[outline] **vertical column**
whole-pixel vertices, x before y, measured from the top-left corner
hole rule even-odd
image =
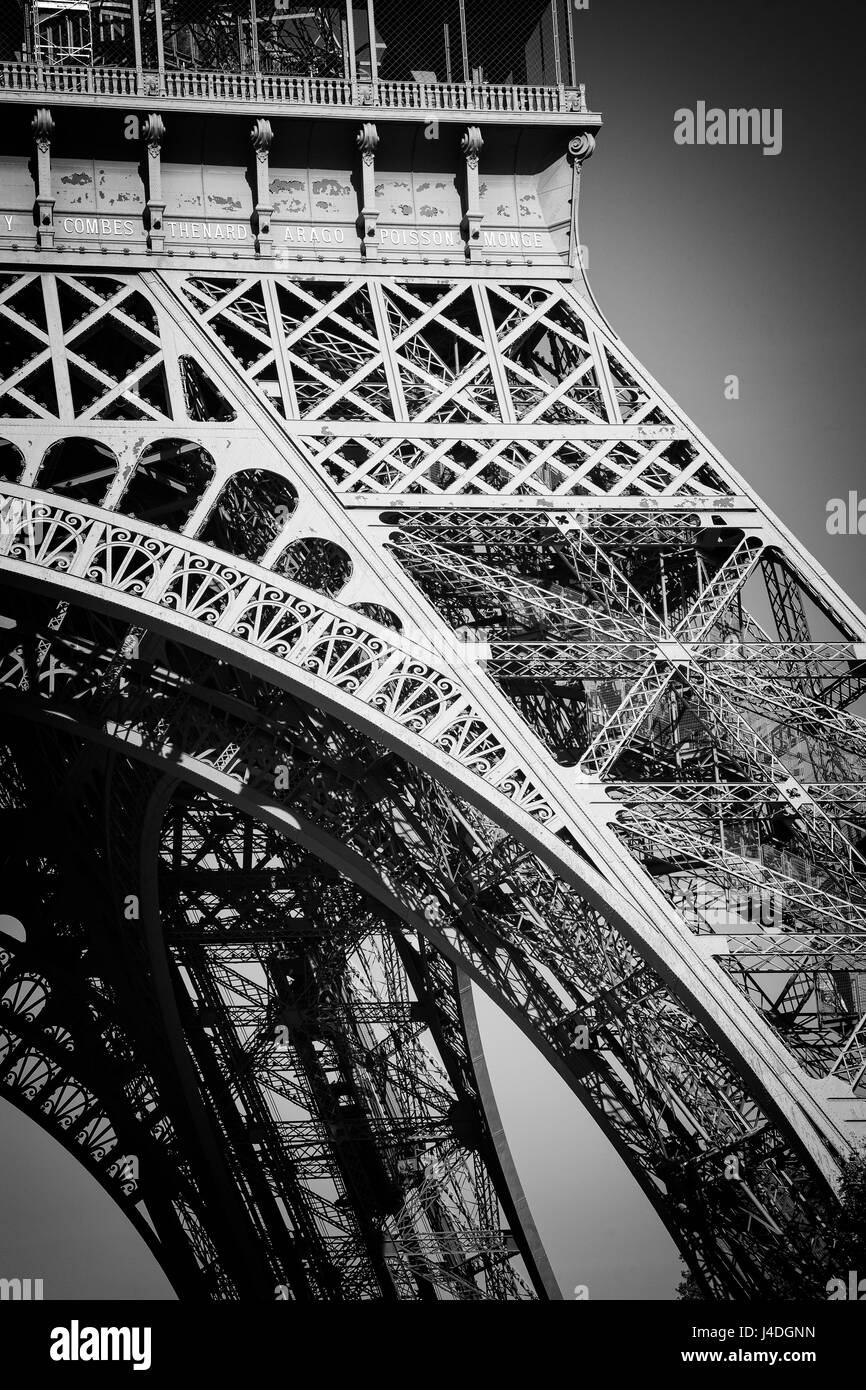
[[[273,131],[269,121],[260,117],[251,128],[250,136],[255,155],[256,191],[256,204],[254,216],[257,254],[268,255],[272,254],[273,246],[271,223],[273,208],[270,192],[269,165],[269,152],[273,139]]]
[[[40,247],[49,248],[54,247],[54,211],[55,199],[52,195],[50,146],[54,128],[54,123],[51,111],[47,108],[38,108],[34,114],[31,124],[36,146],[37,168],[37,189],[36,204],[37,240]]]
[[[470,81],[469,59],[467,25],[465,0],[459,0],[459,12],[463,74],[464,83],[468,86]]]
[[[445,80],[450,87],[453,79],[452,74],[450,42],[450,27],[448,23],[444,21],[443,28],[443,36],[445,67]]]
[[[136,72],[139,76],[137,86],[138,91],[142,91],[140,74],[143,70],[143,57],[140,14],[140,0],[132,0],[132,17],[134,52]]]
[[[162,5],[161,0],[154,0],[154,17],[157,57],[157,66],[160,76],[160,89],[163,89],[165,66],[162,17]]]
[[[375,259],[378,254],[378,243],[376,237],[379,211],[375,204],[375,154],[379,141],[379,137],[376,125],[368,121],[360,129],[356,138],[356,142],[361,154],[362,207],[358,225],[362,248],[362,254],[368,259]]]
[[[378,59],[376,39],[374,0],[367,0],[368,37],[369,39],[371,74],[371,82],[375,85],[378,81]]]
[[[28,17],[28,32],[30,29],[32,23],[32,55],[37,67],[41,69],[43,62],[43,58],[41,36],[38,14],[35,5],[32,8],[32,17]]]
[[[161,253],[164,248],[164,223],[165,201],[163,195],[161,177],[161,148],[165,134],[165,123],[159,114],[151,113],[145,120],[143,128],[143,137],[146,147],[146,164],[147,202],[145,212],[145,223],[148,236],[148,248],[154,252]]]
[[[461,149],[465,158],[465,211],[461,228],[465,242],[466,259],[470,259],[473,246],[480,242],[482,216],[480,208],[479,181],[479,156],[484,143],[479,126],[469,126],[463,136],[461,142]]]
[[[575,47],[574,46],[574,29],[573,6],[572,0],[565,0],[565,4],[567,23],[567,32],[569,52],[569,85],[573,87],[577,84]]]
[[[550,8],[552,31],[552,44],[554,64],[555,83],[560,86],[563,80],[560,47],[559,17],[557,0],[551,0]],[[567,6],[569,0],[564,0]]]
[[[256,0],[250,0],[251,49],[253,69],[257,78],[260,74],[260,60],[258,38],[258,24]]]
[[[353,0],[345,0],[346,15],[345,24],[345,30],[347,38],[348,60],[348,78],[354,86],[357,81],[357,66],[354,25]],[[353,93],[353,104],[355,104],[355,97]]]

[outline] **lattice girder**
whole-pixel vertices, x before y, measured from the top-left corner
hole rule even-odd
[[[784,1261],[743,1236],[755,1221],[771,1236],[804,1224],[819,1241],[820,1202],[785,1218],[788,1167],[729,1193],[712,1188],[714,1242],[700,1238],[683,1174],[709,1171],[733,1140],[708,1128],[707,1085],[720,1114],[740,1087],[738,1143],[772,1125],[830,1188],[863,1112],[862,1000],[848,945],[817,966],[815,941],[862,931],[864,815],[858,780],[864,737],[857,709],[865,652],[865,622],[627,352],[592,305],[565,284],[350,276],[157,272],[128,276],[49,274],[12,278],[1,291],[0,314],[19,349],[0,396],[23,468],[0,484],[0,565],[14,583],[62,605],[26,640],[6,634],[0,680],[8,707],[55,728],[71,718],[82,737],[180,775],[291,839],[302,824],[306,851],[328,844],[338,869],[490,991],[563,1067],[649,1190],[698,1271],[720,1293],[758,1288],[768,1269],[784,1284]],[[395,798],[402,846],[381,822],[377,839],[354,842],[338,791],[287,754],[291,815],[274,785],[280,721],[262,721],[240,690],[250,680],[269,711],[290,697],[322,709],[337,729],[356,729],[414,787],[423,772],[489,858],[498,835],[526,856],[536,902],[580,896],[573,937],[558,941],[549,924],[472,905],[499,880],[456,891],[453,866],[431,862],[417,808]],[[778,894],[782,934],[810,945],[787,950],[742,925],[730,905],[738,892]],[[386,848],[427,876],[409,895],[375,864]],[[102,643],[63,607],[81,605],[128,626]],[[400,1297],[431,1265],[423,1239],[394,1287]],[[577,992],[565,1016],[542,984],[551,968]],[[591,1062],[580,1072],[567,1039],[578,1025],[589,1029]],[[750,613],[757,582],[766,582],[775,633]],[[371,1288],[359,1258],[342,1246],[357,1295]],[[707,930],[706,902],[723,901],[724,931]],[[227,868],[208,910],[243,881]],[[227,1014],[234,1035],[253,1025],[238,1003]],[[166,643],[185,651],[188,672],[165,660]],[[204,965],[207,981],[225,983],[226,961]],[[602,985],[615,941],[622,974]],[[45,440],[76,443],[48,460]],[[678,1155],[660,1164],[659,1135]],[[454,1274],[446,1296],[470,1296]],[[704,899],[689,903],[688,874]],[[825,624],[813,640],[810,612]]]
[[[577,1088],[579,1093],[586,1095],[586,1087],[590,1086],[589,1097],[596,1096],[596,1103],[602,1106],[601,1117],[608,1131],[619,1129],[623,1149],[629,1153],[633,1162],[641,1151],[648,1157],[655,1151],[657,1142],[647,1136],[647,1140],[639,1140],[635,1122],[639,1122],[640,1111],[635,1109],[634,1099],[630,1103],[624,1093],[619,1101],[615,1099],[617,1092],[621,1090],[621,1083],[612,1078],[613,1090],[606,1100],[603,1089],[597,1090],[597,1083],[601,1081],[601,1073],[596,1071],[595,1080],[590,1076],[589,1080],[578,1071],[576,1081],[579,1077]],[[486,946],[480,957],[475,949],[471,950],[468,957],[464,954],[458,956],[477,974],[481,972],[480,977],[489,986],[493,983],[495,996],[502,1002],[502,988],[506,989],[505,1002],[511,1012],[522,1020],[524,1027],[530,1012],[528,995],[522,993],[509,1004],[510,995],[521,974],[513,975],[514,960],[503,976],[499,967],[495,967],[494,976],[489,975],[489,966],[484,965],[484,958],[490,948]],[[549,1019],[547,1035],[557,1048],[565,1046],[565,1061],[569,1059],[569,1039],[576,1022],[591,1018],[593,1011],[588,1014],[584,1008],[576,1013],[564,1016],[561,1023],[555,1021],[559,1015],[557,1009]],[[388,829],[392,823],[406,822],[406,809],[401,813],[387,813],[383,827],[385,837],[383,843],[386,854],[385,863],[398,864],[399,851],[394,842],[393,832]],[[561,972],[565,967],[570,972],[573,968],[574,944],[564,949],[560,947],[551,955],[550,947],[546,947],[541,958],[547,967]],[[678,1085],[682,1089],[687,1074],[694,1075],[694,1062],[697,1038],[693,1035],[685,1052],[680,1051],[677,1066]],[[648,1034],[642,1028],[626,1046],[626,1051],[631,1051],[633,1057],[646,1059],[651,1055],[655,1045]],[[621,1009],[611,1012],[610,1006],[600,1000],[593,1008],[597,1023],[603,1020],[606,1027],[621,1030],[621,1022],[616,1022]],[[216,741],[209,735],[206,740],[207,746],[215,750],[211,755],[218,764],[221,760],[216,750],[228,739],[228,746],[234,750],[235,758],[245,745],[245,740],[227,733],[222,739]],[[648,1098],[657,1084],[650,1081],[644,1061],[638,1063],[638,1070],[633,1073],[638,1086],[638,1093]],[[603,969],[603,957],[596,955],[585,956],[585,951],[582,947],[578,955],[584,954],[586,962],[586,973],[595,979],[595,988],[598,989],[598,980]],[[190,708],[187,701],[185,717],[189,720],[188,729],[196,728],[200,730],[205,726],[201,712]],[[171,746],[190,746],[189,731],[185,735],[178,729],[166,730]],[[366,844],[358,845],[363,851],[361,862],[371,862],[375,857],[368,826]],[[396,876],[403,885],[407,884],[414,872],[410,860]],[[151,710],[151,719],[160,727],[161,714],[151,701],[143,703],[143,708]],[[530,868],[526,882],[532,885],[535,899],[538,893],[537,868],[533,873]],[[483,895],[490,892],[489,883],[480,882],[473,891],[473,896]],[[449,932],[445,947],[454,950],[452,942],[456,939]],[[87,669],[92,672],[96,664],[90,655]],[[631,1117],[624,1132],[622,1122],[630,1111]],[[300,791],[304,790],[305,780],[293,783]],[[425,899],[426,889],[418,888],[419,899]],[[563,902],[559,901],[556,911],[561,918]],[[623,998],[633,998],[633,989],[629,988]],[[725,1276],[718,1270],[715,1278],[721,1278],[724,1287]],[[681,1228],[676,1234],[688,1245]],[[321,848],[322,835],[319,829],[316,837]],[[625,971],[633,973],[634,966],[624,965]],[[251,791],[247,773],[243,780]],[[538,985],[534,985],[533,992],[538,998]],[[552,884],[556,894],[561,893],[561,889]],[[605,947],[605,954],[611,949],[611,941]],[[525,938],[526,922],[520,930]],[[416,835],[415,842],[416,847],[422,843]],[[297,823],[302,818],[297,814],[293,818]],[[712,1255],[707,1255],[708,1263],[712,1265]],[[651,1109],[658,1109],[658,1102],[654,1102]],[[716,1144],[716,1148],[720,1151],[724,1144]],[[669,1220],[672,1214],[669,1210],[666,1215]],[[145,740],[145,744],[152,744],[152,740]],[[499,931],[503,929],[504,923],[500,923]],[[184,715],[184,705],[179,712]],[[645,1090],[649,1081],[650,1091]],[[330,818],[324,824],[331,825]],[[717,1062],[712,1064],[714,1068],[718,1066]],[[189,775],[190,769],[188,765],[186,770]],[[448,888],[449,895],[454,891]],[[465,917],[466,908],[461,915]],[[615,1048],[622,1046],[614,1043]],[[619,949],[623,950],[624,942]],[[428,880],[427,888],[431,887]],[[714,1151],[711,1147],[710,1154]]]

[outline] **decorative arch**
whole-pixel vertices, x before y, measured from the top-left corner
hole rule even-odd
[[[229,476],[197,537],[203,542],[247,560],[260,562],[297,507],[298,495],[296,488],[282,475],[268,470],[244,469]]]
[[[215,465],[210,453],[196,442],[179,438],[162,438],[151,443],[141,452],[117,505],[126,515],[158,526],[181,530],[213,477]]]
[[[39,468],[37,479],[39,487],[50,492],[95,505],[101,504],[117,471],[117,457],[108,446],[95,439],[72,436],[55,442],[48,449]]]
[[[5,439],[0,439],[0,480],[14,482],[19,482],[24,466],[24,456],[17,446]]]
[[[370,602],[360,602],[351,605],[351,609],[367,619],[380,624],[398,633],[402,632],[402,623],[392,610],[384,605]]]
[[[347,551],[332,540],[315,537],[306,537],[294,541],[281,553],[273,568],[276,573],[319,593],[334,598],[344,589],[352,574],[352,563]]]

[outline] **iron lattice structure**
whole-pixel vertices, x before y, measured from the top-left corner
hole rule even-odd
[[[126,250],[54,242],[50,111],[37,111],[39,256],[7,243],[0,285],[0,496],[3,920],[0,936],[0,1094],[42,1123],[111,1192],[184,1297],[318,1300],[559,1298],[511,1161],[486,1070],[471,991],[485,990],[561,1074],[653,1203],[706,1294],[718,1298],[821,1295],[840,1167],[866,1120],[863,724],[856,711],[866,684],[865,619],[624,347],[599,311],[573,250],[557,263],[480,259],[479,129],[465,132],[464,253],[385,257],[380,247],[375,124],[359,131],[358,248],[281,263],[272,243],[267,118],[252,128],[260,179],[249,249],[201,261],[167,244],[158,171],[165,130],[158,112],[142,124],[147,168],[141,244]],[[580,166],[594,145],[582,97],[550,121],[577,125],[557,194],[575,229]],[[502,98],[503,124],[547,99],[539,87]],[[405,98],[412,111],[444,98],[430,84]],[[465,98],[489,109],[499,95],[467,84]],[[179,123],[190,92],[171,86]]]

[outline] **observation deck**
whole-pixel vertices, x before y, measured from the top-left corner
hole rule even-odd
[[[570,279],[577,263],[575,170],[591,150],[602,117],[589,109],[575,66],[575,18],[566,1],[435,0],[421,12],[394,0],[305,5],[287,0],[15,0],[0,19],[0,100],[6,107],[0,142],[0,253],[10,259],[130,256],[136,264],[200,260],[297,265],[362,262],[370,271],[391,264],[498,272],[506,264]]]

